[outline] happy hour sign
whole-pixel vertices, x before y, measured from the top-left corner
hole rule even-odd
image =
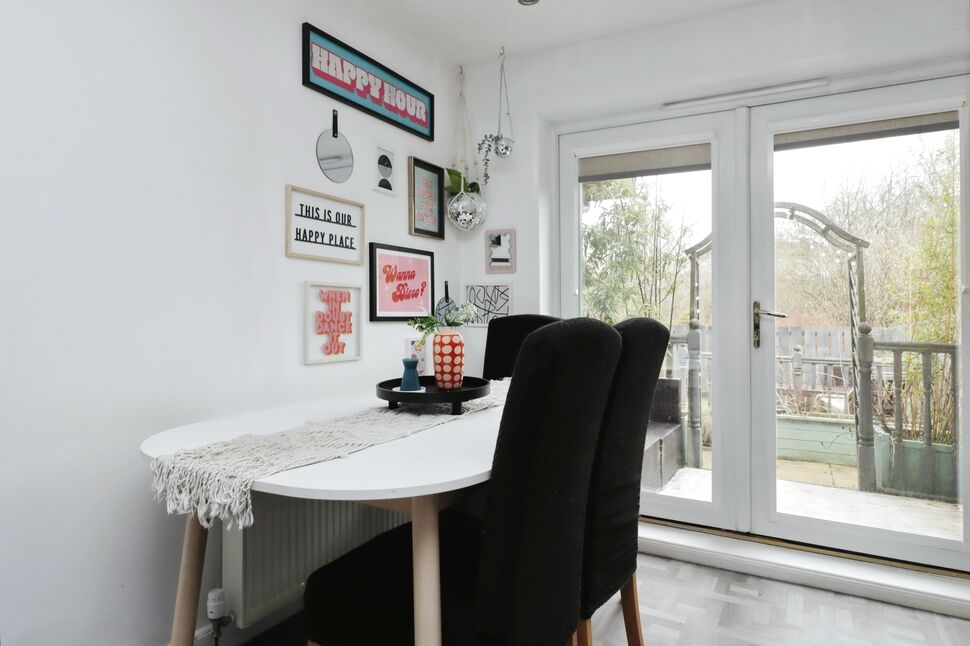
[[[429,315],[432,311],[433,295],[433,253],[401,247],[371,243],[370,248],[370,320],[406,320],[416,317]]]
[[[303,24],[303,86],[329,96],[430,141],[434,141],[434,98],[432,94],[364,54],[308,23]]]
[[[360,358],[359,312],[360,308],[360,286],[342,286],[307,283],[305,293],[305,303],[306,317],[304,325],[304,363],[309,364],[354,360]]]
[[[364,219],[364,205],[302,188],[288,185],[286,191],[287,227],[286,236],[286,255],[292,257],[315,259],[354,264],[363,264],[362,248]]]

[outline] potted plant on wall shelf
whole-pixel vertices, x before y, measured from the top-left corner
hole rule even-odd
[[[435,382],[438,387],[444,390],[460,389],[463,381],[465,356],[463,339],[459,331],[455,328],[478,319],[479,315],[478,310],[468,301],[442,316],[431,315],[410,320],[408,324],[422,335],[417,347],[422,348],[430,335],[434,335],[432,348]]]

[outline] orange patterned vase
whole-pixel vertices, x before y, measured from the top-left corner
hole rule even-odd
[[[460,389],[463,381],[464,359],[464,342],[460,333],[452,327],[442,327],[436,332],[433,342],[433,351],[434,373],[436,384],[439,388],[446,390]]]

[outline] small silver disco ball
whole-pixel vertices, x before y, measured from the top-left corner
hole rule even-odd
[[[505,158],[510,156],[514,140],[504,136],[499,138],[495,141],[494,150],[495,154],[499,157]]]

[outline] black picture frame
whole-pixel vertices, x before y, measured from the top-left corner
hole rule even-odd
[[[397,321],[408,321],[412,319],[433,314],[435,301],[434,296],[434,252],[401,246],[372,242],[369,245],[369,279],[368,283],[369,321],[374,322]],[[428,294],[428,312],[417,312],[400,315],[381,314],[378,309],[378,291],[381,286],[380,277],[380,269],[378,265],[378,251],[385,251],[423,256],[427,256],[429,263],[429,273],[427,290]]]
[[[349,45],[305,21],[302,26],[302,84],[306,87],[368,114],[428,141],[434,141],[434,94]],[[428,134],[422,131],[387,116],[369,102],[363,105],[340,94],[312,82],[311,61],[311,34],[314,34],[344,49],[367,64],[372,66],[398,81],[405,83],[428,97],[427,107],[428,111]]]
[[[409,231],[410,235],[428,237],[445,240],[445,180],[446,172],[444,168],[412,156],[408,159],[408,193]],[[436,190],[437,194],[436,205],[436,225],[433,229],[417,227],[415,200],[416,196],[415,173],[416,168],[436,175]]]

